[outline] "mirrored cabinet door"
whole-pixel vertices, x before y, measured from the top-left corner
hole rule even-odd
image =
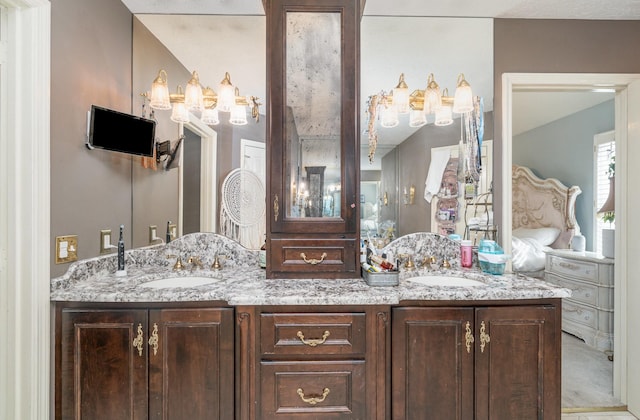
[[[269,261],[267,275],[271,277],[290,277],[309,272],[328,277],[353,276],[359,272],[356,257],[359,205],[358,195],[359,185],[358,110],[359,96],[359,38],[361,7],[360,0],[330,0],[321,2],[306,0],[265,0],[267,19],[267,82],[269,99],[267,137],[269,183],[267,192],[268,208],[268,247]]]

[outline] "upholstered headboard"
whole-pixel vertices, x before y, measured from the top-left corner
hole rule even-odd
[[[522,166],[513,165],[512,170],[512,228],[531,228],[554,227],[560,229],[560,234],[551,247],[558,249],[570,248],[571,238],[581,232],[575,216],[575,204],[577,196],[582,192],[579,186],[567,187],[555,178],[543,179],[538,178],[530,169]]]

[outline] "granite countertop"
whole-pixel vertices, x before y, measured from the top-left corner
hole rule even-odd
[[[258,268],[257,252],[247,250],[218,235],[212,234],[194,234],[166,245],[138,249],[127,252],[127,276],[121,277],[115,276],[116,256],[99,257],[74,263],[65,275],[51,280],[50,301],[99,302],[169,302],[224,301],[231,305],[391,305],[408,300],[495,300],[561,298],[570,296],[570,291],[536,279],[512,274],[497,276],[487,275],[476,269],[461,269],[455,266],[445,270],[422,270],[400,272],[399,285],[388,287],[371,287],[362,278],[346,279],[265,279],[265,270]],[[434,275],[460,277],[482,281],[482,286],[425,286],[406,280],[419,275]],[[189,287],[150,288],[144,284],[153,280],[193,276],[215,279],[212,283]],[[177,254],[184,260],[196,253],[202,261],[204,269],[174,271],[172,267]],[[215,254],[228,256],[221,270],[209,269]]]

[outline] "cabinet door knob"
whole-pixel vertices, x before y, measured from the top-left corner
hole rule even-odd
[[[322,263],[327,256],[327,254],[326,253],[322,253],[321,257],[318,261],[318,259],[311,258],[313,259],[307,259],[306,255],[305,253],[301,253],[300,256],[306,264],[315,265]]]
[[[315,347],[321,344],[325,343],[326,339],[329,337],[330,333],[328,330],[323,332],[322,338],[318,339],[305,339],[304,335],[301,330],[297,332],[297,336],[303,344],[307,345],[311,347]]]
[[[153,349],[153,354],[155,355],[157,354],[159,342],[158,327],[156,323],[154,323],[153,329],[150,337],[148,341],[148,343]]]
[[[486,344],[490,342],[490,338],[489,334],[487,334],[485,330],[486,330],[485,322],[483,321],[481,322],[480,333],[480,340],[481,346],[480,344],[481,351],[483,354]]]
[[[316,405],[316,404],[324,401],[330,392],[330,389],[325,387],[323,391],[321,396],[307,397],[305,396],[304,391],[300,388],[297,389],[297,393],[300,397],[302,401],[311,405]]]
[[[471,330],[469,321],[466,322],[465,331],[465,338],[466,348],[468,353],[471,353],[471,346],[474,342],[475,341],[472,330]]]
[[[143,352],[143,341],[144,343],[143,334],[143,328],[141,323],[140,323],[137,328],[137,336],[134,338],[133,343],[133,347],[137,348],[139,356],[142,356]]]

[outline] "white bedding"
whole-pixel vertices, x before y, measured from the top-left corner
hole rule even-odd
[[[545,267],[546,251],[553,249],[548,246],[543,245],[535,239],[531,238],[519,238],[513,235],[512,240],[512,267],[515,272],[530,272],[544,270]]]

